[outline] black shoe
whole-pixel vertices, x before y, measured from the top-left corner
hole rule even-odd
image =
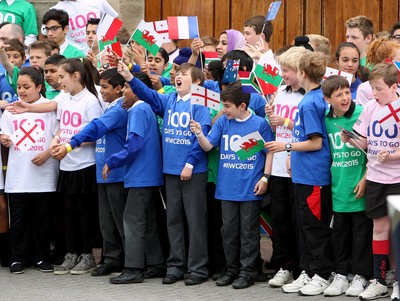
[[[247,288],[253,285],[254,285],[254,279],[249,275],[245,276],[240,276],[233,282],[232,287],[236,289],[242,289]]]
[[[47,272],[54,272],[54,268],[50,263],[43,261],[38,261],[34,266],[34,267],[42,272],[46,273]]]
[[[20,262],[13,262],[10,267],[10,272],[14,274],[20,274],[24,273],[24,269],[22,263]]]
[[[269,280],[268,278],[268,274],[261,272],[262,273],[258,273],[255,280],[257,282],[267,282],[265,281]]]
[[[197,285],[205,282],[209,279],[206,277],[199,277],[191,275],[191,276],[186,279],[185,281],[185,285]]]
[[[170,274],[168,274],[163,278],[162,283],[165,284],[173,284],[180,280],[182,280],[182,277],[178,277],[174,275]]]
[[[160,278],[165,277],[166,273],[166,269],[165,265],[159,264],[157,265],[152,265],[148,267],[144,273],[144,278],[147,279],[156,278]]]
[[[110,263],[104,263],[92,271],[91,272],[91,276],[104,276],[109,275],[112,273],[118,272],[121,273],[121,267],[118,267],[114,266]]]
[[[226,286],[231,285],[234,281],[236,279],[237,275],[234,275],[227,273],[221,277],[220,278],[216,280],[216,285],[219,286]]]
[[[140,269],[128,268],[124,268],[122,272],[119,276],[113,277],[109,279],[110,283],[115,284],[121,284],[138,283],[143,282],[144,279],[142,270]]]
[[[215,270],[215,271],[212,275],[212,280],[215,281],[224,276],[226,272],[226,268],[221,268],[223,269],[219,269]]]

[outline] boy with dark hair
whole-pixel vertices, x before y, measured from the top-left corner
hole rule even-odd
[[[155,113],[164,119],[162,131],[163,170],[166,176],[166,190],[168,202],[167,209],[167,226],[170,245],[170,255],[167,261],[167,275],[163,279],[163,284],[172,284],[183,278],[184,273],[189,270],[191,274],[185,281],[185,285],[196,285],[207,281],[208,274],[207,229],[206,224],[207,209],[206,201],[207,161],[206,154],[201,150],[193,147],[198,143],[194,135],[190,132],[189,124],[191,119],[195,119],[202,123],[203,132],[207,133],[211,126],[211,121],[208,108],[200,105],[190,105],[191,84],[200,85],[204,82],[204,76],[201,70],[192,64],[185,63],[179,66],[175,78],[176,92],[168,94],[160,94],[148,88],[139,80],[129,73],[126,65],[120,62],[118,68],[120,73],[124,70],[124,76],[135,94],[142,100],[149,103]],[[188,254],[186,257],[185,235],[184,230],[185,217],[188,224],[189,244]]]
[[[99,206],[99,218],[101,231],[103,239],[103,246],[102,250],[104,259],[104,264],[90,272],[92,276],[103,276],[121,270],[124,264],[124,230],[122,219],[126,201],[126,191],[124,187],[124,182],[125,170],[123,167],[115,170],[111,176],[105,181],[102,176],[102,169],[107,158],[121,150],[125,143],[126,131],[126,127],[128,115],[127,111],[120,106],[123,100],[121,91],[125,82],[124,78],[113,68],[103,72],[100,78],[100,93],[102,94],[103,100],[109,104],[103,115],[94,119],[88,124],[77,134],[72,137],[69,143],[60,145],[55,151],[62,151],[62,158],[67,155],[68,144],[70,148],[74,149],[86,142],[96,142],[96,179],[98,184]],[[60,273],[65,272],[60,269]]]
[[[376,101],[371,101],[366,104],[359,118],[353,126],[354,131],[361,136],[357,143],[362,149],[367,149],[367,154],[366,215],[373,220],[372,250],[373,256],[373,278],[367,288],[358,296],[362,300],[369,300],[388,296],[388,289],[385,280],[385,273],[388,266],[390,221],[388,214],[386,199],[388,195],[400,194],[400,164],[399,147],[400,139],[398,123],[393,122],[394,124],[386,129],[381,126],[379,112],[388,108],[388,105],[398,100],[397,88],[398,84],[398,70],[393,64],[377,64],[370,73],[369,79]],[[398,284],[396,281],[393,285],[392,301],[399,297]],[[358,147],[343,131],[341,137],[344,142],[350,142],[353,146]]]
[[[138,99],[126,82],[123,90],[125,102],[130,102],[132,106],[129,110],[128,125],[128,133],[124,148],[119,152],[108,158],[103,169],[103,179],[113,174],[115,168],[125,166],[125,187],[129,189],[126,206],[123,216],[123,223],[125,231],[125,263],[123,272],[119,276],[110,278],[110,282],[115,284],[138,283],[152,275],[143,271],[146,265],[153,267],[153,273],[157,270],[165,274],[165,262],[157,229],[157,220],[155,208],[155,203],[158,189],[164,182],[162,171],[160,136],[155,115],[148,104]],[[150,80],[147,74],[140,72],[133,75],[151,86]],[[129,76],[130,72],[122,73]]]
[[[58,69],[59,65],[65,60],[65,57],[59,54],[53,54],[53,55],[47,58],[44,65],[44,71],[46,87],[46,97],[51,100],[55,98],[61,92],[62,88],[60,84],[59,85]]]
[[[267,189],[267,185],[270,174],[265,171],[265,152],[258,152],[244,162],[240,160],[231,146],[232,142],[254,132],[259,132],[265,141],[273,141],[273,135],[269,126],[265,119],[251,113],[248,108],[249,100],[243,93],[240,82],[230,83],[222,92],[221,96],[224,116],[218,118],[209,134],[205,138],[199,122],[191,121],[191,130],[198,138],[199,143],[202,149],[207,152],[216,147],[220,147],[220,156],[217,187],[216,185],[215,198],[221,200],[223,225],[221,230],[227,266],[227,272],[215,282],[219,286],[226,286],[232,284],[233,288],[240,289],[252,286],[257,276],[257,262],[260,245],[259,230],[259,217],[263,195]]]
[[[67,42],[66,38],[69,28],[69,14],[62,10],[51,9],[45,13],[42,19],[42,23],[44,26],[44,32],[50,40],[54,40],[60,47],[60,54],[64,55],[67,58],[72,58],[85,57],[84,53]]]
[[[344,293],[348,296],[356,297],[363,291],[372,272],[372,251],[371,247],[372,233],[372,221],[366,215],[365,211],[366,157],[362,151],[358,150],[348,143],[342,143],[340,139],[340,128],[351,129],[362,111],[362,107],[355,104],[352,100],[349,82],[342,76],[335,75],[327,78],[322,85],[324,99],[330,104],[330,108],[325,118],[325,122],[329,138],[332,157],[331,171],[332,181],[332,199],[334,219],[331,241],[331,247],[334,266],[333,280],[329,287],[324,291],[324,296],[338,296]],[[355,275],[349,287],[347,276],[350,272]]]
[[[272,35],[273,31],[273,26],[271,21],[265,21],[265,16],[258,15],[251,17],[244,22],[244,30],[243,34],[246,42],[247,43],[253,46],[260,44],[262,48],[257,49],[262,53],[268,53],[268,56],[273,57],[273,53],[269,46],[270,39]],[[261,41],[263,43],[258,43]]]
[[[297,75],[300,85],[305,89],[306,93],[298,106],[298,112],[295,118],[292,134],[293,143],[275,142],[265,143],[271,153],[285,151],[290,155],[291,172],[296,206],[296,216],[298,228],[298,239],[300,260],[299,264],[303,271],[297,279],[291,283],[282,286],[283,291],[287,293],[297,293],[309,296],[322,294],[329,285],[329,279],[333,266],[330,256],[330,241],[331,201],[330,154],[328,138],[324,122],[324,118],[327,105],[323,97],[320,85],[326,70],[327,57],[319,52],[308,52],[299,57],[298,71]]]

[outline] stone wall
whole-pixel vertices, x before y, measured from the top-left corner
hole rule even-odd
[[[144,17],[144,9],[145,7],[144,0],[108,0],[111,6],[119,13],[120,19],[124,22],[124,26],[131,32]],[[41,20],[44,13],[52,6],[54,5],[59,1],[39,0],[28,0],[35,6],[37,13],[39,27],[41,24]]]

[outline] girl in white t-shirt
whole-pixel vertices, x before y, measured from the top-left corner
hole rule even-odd
[[[97,95],[91,70],[91,62],[86,59],[68,59],[59,66],[59,79],[64,92],[57,97],[57,118],[60,122],[60,129],[52,143],[57,143],[52,149],[53,158],[60,159],[60,171],[56,190],[63,195],[65,207],[65,225],[67,252],[63,264],[55,269],[54,274],[81,274],[89,272],[97,266],[92,251],[92,231],[93,223],[92,219],[95,213],[94,206],[97,202],[97,189],[95,163],[95,143],[83,143],[80,147],[73,150],[67,148],[68,153],[62,160],[60,148],[64,148],[64,144],[69,142],[72,136],[77,133],[94,118],[100,117],[102,110]],[[82,253],[80,261],[76,255]]]
[[[60,160],[60,170],[57,185],[57,191],[63,195],[65,208],[65,226],[67,253],[61,266],[55,268],[54,273],[58,275],[65,274],[81,274],[88,273],[96,267],[95,259],[92,253],[92,236],[93,220],[97,205],[97,189],[95,163],[95,143],[84,143],[78,148],[72,150],[68,143],[73,135],[77,133],[94,118],[100,117],[102,111],[95,86],[90,61],[84,58],[70,58],[61,63],[58,70],[60,83],[63,91],[50,102],[46,104],[31,105],[21,102],[14,103],[13,112],[19,113],[24,112],[45,112],[57,110],[57,118],[60,123],[59,130],[52,140],[52,146],[51,150],[53,158]],[[65,145],[69,146],[68,153],[64,158],[61,150]]]
[[[3,145],[9,148],[9,155],[5,191],[9,196],[11,252],[11,263],[10,271],[17,274],[24,273],[23,266],[32,262],[36,268],[44,272],[52,272],[53,268],[47,261],[49,257],[49,242],[50,206],[55,196],[56,184],[59,162],[51,157],[50,148],[50,143],[58,128],[55,111],[43,114],[27,113],[15,115],[5,111],[1,119],[1,127],[2,133],[0,138]],[[26,67],[20,70],[17,83],[17,91],[20,100],[27,103],[45,103],[49,102],[45,97],[44,77],[42,68]],[[17,138],[11,141],[10,136]],[[37,133],[37,128],[43,129]]]

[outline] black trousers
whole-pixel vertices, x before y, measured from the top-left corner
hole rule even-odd
[[[321,186],[315,186],[300,184],[294,184],[294,191],[296,206],[296,215],[298,226],[298,237],[300,256],[300,260],[299,264],[302,269],[306,271],[309,275],[315,273],[327,280],[333,269],[333,263],[331,259],[330,238],[331,231],[330,224],[332,212],[331,189],[331,185]]]
[[[32,263],[36,263],[41,260],[45,261],[49,261],[50,243],[49,232],[50,234],[50,204],[54,197],[55,193],[8,193],[9,200],[10,222],[11,256],[12,262]]]
[[[334,272],[345,275],[351,273],[363,276],[368,279],[372,274],[372,230],[373,226],[372,219],[367,218],[365,211],[353,212],[348,213],[338,212],[334,212],[334,221],[331,239],[331,246],[334,263]]]
[[[271,258],[271,265],[288,270],[298,272],[298,246],[296,236],[296,225],[295,204],[293,192],[293,186],[291,178],[273,176],[271,179],[272,186],[271,193],[271,220],[273,233],[272,237],[273,247],[273,252]]]

